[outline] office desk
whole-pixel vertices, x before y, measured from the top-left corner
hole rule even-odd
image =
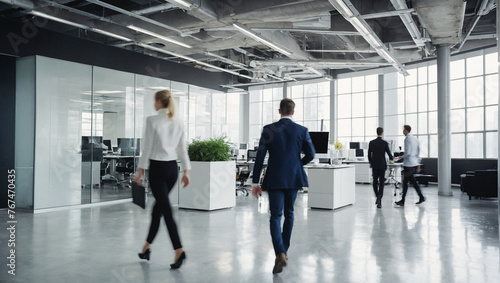
[[[355,167],[355,182],[358,183],[371,183],[372,175],[370,165],[368,161],[360,161],[354,160],[356,161],[343,161],[343,164],[353,164]]]
[[[308,207],[313,208],[334,209],[353,204],[355,203],[355,167],[352,165],[309,165],[304,167],[308,169],[308,179],[309,183],[308,194]]]

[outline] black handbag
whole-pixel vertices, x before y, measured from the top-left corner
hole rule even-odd
[[[137,205],[144,209],[145,209],[145,197],[146,199],[145,192],[145,187],[134,182],[132,182],[132,202]]]

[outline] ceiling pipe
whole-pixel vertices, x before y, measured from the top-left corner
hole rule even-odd
[[[87,2],[95,4],[123,14],[143,21],[163,28],[173,31],[177,33],[182,36],[183,35],[182,31],[176,28],[151,19],[146,17],[127,10],[118,7],[104,2],[99,0],[86,0]],[[187,35],[194,39],[199,40],[197,37],[191,35]]]
[[[51,0],[42,0],[42,1],[47,3],[47,6],[50,6],[59,8],[63,10],[66,10],[72,13],[80,15],[87,17],[91,19],[102,21],[108,23],[125,27],[121,24],[114,21],[112,19],[103,17],[87,12],[57,3]]]
[[[251,71],[248,66],[239,62],[235,61],[207,51],[207,52],[204,53],[205,55],[218,59],[218,60],[231,65],[247,71]]]
[[[34,8],[34,3],[28,0],[0,0],[0,3],[5,3],[11,5],[15,7],[24,8],[22,9],[30,10]]]
[[[291,56],[292,54],[291,52],[269,40],[258,34],[251,29],[240,23],[237,22],[233,24],[233,27],[240,32],[250,37],[260,43],[265,45],[274,50],[281,53],[286,56]]]
[[[395,8],[398,10],[392,11],[382,12],[369,14],[361,15],[362,18],[366,20],[367,19],[373,19],[389,17],[395,16],[399,16],[403,14],[410,14],[416,11],[413,8],[409,9],[401,9]]]
[[[318,66],[324,66],[325,68],[350,66],[355,67],[373,67],[391,65],[386,62],[370,62],[358,60],[352,60],[348,61],[344,60],[331,60],[320,59],[318,60],[307,60],[309,61],[301,60],[278,60],[258,61],[254,61],[255,64],[259,66],[297,66],[306,67],[321,68]]]
[[[358,11],[349,0],[328,0],[342,16],[354,26],[354,27],[372,47],[376,50],[378,54],[388,62],[401,73],[408,76],[408,72],[405,69],[403,65],[392,55],[384,44],[364,19],[363,19]]]
[[[426,55],[427,56],[431,55],[431,53],[426,44],[425,44],[428,39],[422,37],[420,32],[410,13],[400,13],[399,16],[409,33],[417,47],[423,48]],[[409,10],[405,0],[391,0],[392,4],[396,10]]]
[[[346,35],[351,36],[356,35],[360,35],[360,33],[356,31],[335,31],[319,29],[314,29],[292,28],[288,28],[256,27],[252,27],[252,30],[257,31],[278,31],[297,32],[301,32],[318,34],[333,35]],[[203,29],[208,32],[213,31],[233,31],[236,29],[233,27],[220,27],[216,28],[213,28]]]
[[[170,3],[184,10],[186,10],[186,13],[203,21],[210,20],[217,20],[217,15],[213,9],[208,9],[202,8],[203,4],[206,4],[207,2],[203,0],[196,1],[200,3],[201,4],[190,2],[192,1],[178,0],[166,0]]]
[[[141,44],[140,42],[135,44],[137,45],[144,48],[166,54],[183,59],[196,64],[224,72],[252,80],[255,78],[249,76],[238,73],[238,72],[226,69],[206,63],[202,61],[183,55],[173,52],[160,48],[155,47],[142,43]]]
[[[261,82],[245,83],[235,84],[225,85],[221,85],[221,87],[229,88],[233,88],[251,86],[262,85],[271,84],[288,82],[292,81],[296,81],[296,79],[291,78],[281,81],[275,81]]]
[[[375,50],[369,49],[363,50],[359,49],[345,50],[328,50],[326,49],[320,50],[306,49],[305,51],[309,52],[328,53],[377,53],[377,51]]]
[[[459,43],[458,42],[459,47],[455,50],[452,52],[455,53],[460,52],[461,49],[465,43],[470,37],[472,32],[482,16],[488,14],[491,10],[496,4],[496,0],[482,0],[481,5],[477,13],[475,14],[474,19],[470,24],[467,29],[467,34],[463,37]]]
[[[131,12],[134,13],[138,15],[145,15],[163,11],[171,9],[175,7],[174,5],[168,3],[164,3],[159,5],[150,7],[140,10],[135,10]]]

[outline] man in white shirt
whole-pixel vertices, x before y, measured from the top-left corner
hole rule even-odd
[[[419,185],[414,176],[414,174],[418,172],[420,163],[419,160],[419,151],[420,151],[418,139],[411,134],[410,133],[412,128],[408,125],[404,125],[403,129],[403,133],[406,137],[404,142],[405,148],[403,158],[404,159],[403,164],[404,171],[403,172],[404,176],[403,181],[403,192],[402,199],[394,204],[401,206],[404,206],[406,196],[408,188],[408,182],[411,182],[415,189],[419,197],[419,201],[415,204],[420,204],[426,200],[421,191]]]

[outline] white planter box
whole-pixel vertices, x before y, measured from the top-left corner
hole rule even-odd
[[[235,170],[236,166],[235,161],[205,162],[195,162],[191,161],[192,169],[190,172],[190,183],[188,187],[184,188],[179,188],[179,207],[184,208],[204,210],[212,210],[235,207]]]

